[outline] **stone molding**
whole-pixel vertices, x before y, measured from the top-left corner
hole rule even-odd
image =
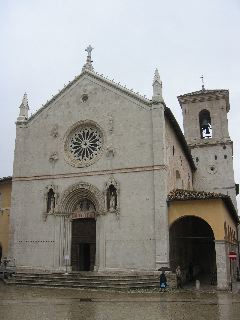
[[[52,179],[71,178],[88,176],[105,175],[106,175],[118,173],[122,174],[127,173],[153,171],[163,171],[161,170],[167,171],[169,166],[165,165],[154,165],[152,166],[137,167],[123,168],[118,168],[110,170],[106,170],[85,172],[72,173],[48,175],[31,176],[19,177],[13,177],[13,181],[15,182],[20,181],[26,181],[43,180]]]

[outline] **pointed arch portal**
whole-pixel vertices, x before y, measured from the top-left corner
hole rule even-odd
[[[96,258],[99,253],[96,247],[97,230],[98,230],[96,222],[98,216],[105,213],[104,206],[104,198],[101,192],[94,186],[88,183],[80,182],[69,187],[63,194],[59,202],[58,209],[58,213],[68,217],[69,222],[71,225],[68,243],[67,247],[70,248],[70,258],[72,271],[93,271],[97,263]]]
[[[216,270],[216,256],[215,249],[214,234],[209,224],[204,220],[195,216],[185,216],[174,221],[170,227],[169,235],[170,239],[170,266],[173,271],[175,271],[178,265],[180,266],[186,276],[186,280],[193,280],[195,276],[201,274],[210,281],[213,274]]]

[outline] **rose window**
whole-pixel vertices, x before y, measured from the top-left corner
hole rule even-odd
[[[98,127],[94,125],[88,124],[83,123],[74,127],[68,135],[67,140],[65,144],[65,150],[68,156],[68,162],[70,159],[70,163],[75,166],[78,167],[89,165],[93,163],[98,157],[101,153],[103,145],[103,137],[102,133]]]

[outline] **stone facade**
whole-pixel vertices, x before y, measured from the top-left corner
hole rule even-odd
[[[10,177],[0,178],[0,260],[1,262],[1,258],[8,256],[9,236],[9,220],[11,204],[11,196],[12,178]]]
[[[17,121],[13,179],[10,239],[11,254],[16,260],[18,266],[54,270],[64,270],[66,263],[71,265],[71,255],[78,259],[84,258],[92,267],[93,253],[95,249],[94,270],[99,271],[128,270],[156,270],[162,267],[169,267],[169,228],[167,196],[170,191],[177,188],[192,190],[196,188],[213,189],[218,185],[218,174],[210,184],[202,169],[208,160],[207,156],[196,154],[196,148],[192,147],[194,159],[198,156],[201,162],[194,162],[185,139],[170,109],[166,107],[162,95],[162,84],[157,70],[154,77],[152,101],[95,73],[91,63],[91,47],[89,47],[87,61],[80,75],[71,82],[32,116],[28,118],[28,104],[26,94],[20,107],[20,114]],[[77,224],[73,225],[75,219],[96,219],[95,242],[88,245],[84,236],[73,239],[72,229],[77,236]],[[189,129],[186,137],[191,147],[190,136],[196,134]],[[72,244],[78,242],[83,244],[73,252]],[[225,162],[228,167],[232,165],[230,155]],[[229,179],[229,189],[233,184],[232,175]]]

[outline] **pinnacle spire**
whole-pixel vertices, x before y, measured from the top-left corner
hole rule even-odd
[[[153,94],[152,98],[153,102],[164,102],[162,95],[162,82],[159,74],[158,69],[156,69],[154,74],[153,85]]]
[[[94,71],[94,69],[92,65],[92,61],[93,62],[91,57],[91,53],[94,48],[90,45],[84,50],[88,53],[86,62],[83,67],[82,70],[83,72],[86,68],[87,69],[91,71]]]
[[[20,110],[19,115],[17,119],[17,121],[26,121],[28,118],[28,112],[29,108],[27,96],[27,95],[26,91],[23,96],[22,102],[19,108]]]
[[[155,81],[161,82],[159,72],[157,68],[155,70],[153,83],[153,85]]]

